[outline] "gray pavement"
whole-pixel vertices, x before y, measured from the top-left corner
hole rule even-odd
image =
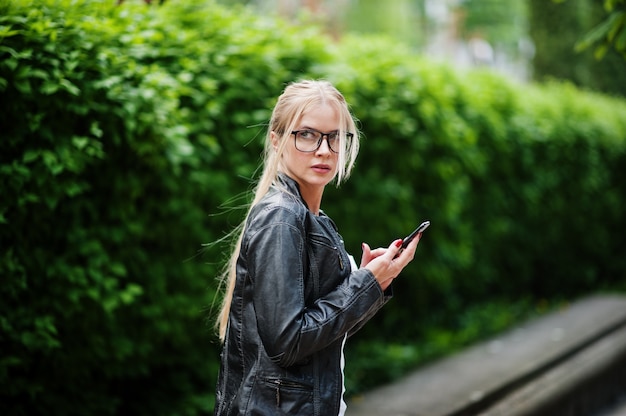
[[[569,394],[580,383],[597,372],[595,367],[610,366],[613,360],[622,359],[626,350],[626,296],[593,296],[572,304],[568,307],[527,323],[445,359],[426,366],[395,382],[354,398],[348,404],[347,416],[410,416],[487,415],[522,415],[529,406],[544,406],[556,397]],[[612,412],[596,416],[614,416],[623,415],[625,403]],[[606,339],[609,334],[617,334],[614,339]]]

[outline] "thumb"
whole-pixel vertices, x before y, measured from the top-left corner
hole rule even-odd
[[[363,267],[367,264],[368,264],[371,259],[372,255],[371,254],[371,250],[370,246],[366,243],[362,243],[362,252],[361,267]]]

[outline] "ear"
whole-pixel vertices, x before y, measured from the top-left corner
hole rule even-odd
[[[279,138],[277,134],[273,131],[271,131],[270,134],[270,138],[272,145],[273,149],[276,151],[278,151]]]

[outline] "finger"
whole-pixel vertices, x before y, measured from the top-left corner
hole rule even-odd
[[[396,257],[399,253],[400,252],[403,241],[402,239],[397,239],[392,242],[387,251],[386,255],[387,255],[392,259]]]
[[[385,254],[388,250],[389,249],[383,248],[377,248],[373,250],[371,250],[370,254],[372,259],[380,256]]]
[[[366,243],[362,243],[362,250],[361,267],[363,267],[371,261],[372,257],[372,252],[370,246]]]
[[[420,240],[422,236],[422,233],[419,233],[405,248],[402,252],[398,254],[397,258],[401,258],[404,265],[405,265],[412,261],[415,255],[416,250]]]
[[[417,246],[422,236],[422,233],[419,233],[409,244],[407,247],[407,249],[414,250]]]
[[[423,234],[421,231],[416,237],[409,245],[413,250],[417,247],[422,238]]]

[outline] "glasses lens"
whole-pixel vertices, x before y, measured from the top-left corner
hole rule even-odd
[[[313,130],[302,130],[294,132],[296,148],[301,151],[306,152],[312,152],[317,150],[321,145],[322,139],[326,138],[331,151],[338,153],[341,146],[340,136],[338,132],[334,132],[326,134]],[[346,133],[347,140],[351,140],[352,134]]]
[[[301,151],[309,152],[317,150],[319,141],[321,136],[321,133],[309,130],[301,130],[296,133],[296,148]]]

